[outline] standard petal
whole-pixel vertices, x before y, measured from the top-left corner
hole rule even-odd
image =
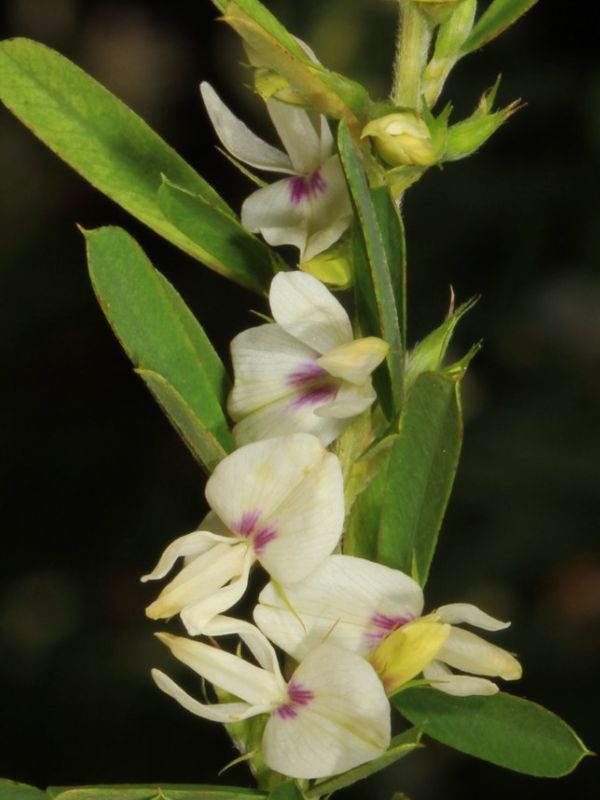
[[[289,682],[291,699],[293,686],[302,701],[287,706],[287,713],[273,712],[268,720],[263,739],[263,755],[267,764],[271,769],[296,778],[319,778],[339,773],[376,758],[384,753],[390,743],[390,707],[381,683],[371,666],[359,656],[329,645],[323,645],[311,653],[300,665]]]
[[[278,324],[265,324],[244,331],[236,336],[231,343],[231,351],[235,381],[234,386],[228,401],[228,410],[232,418],[237,421],[260,408],[297,392],[298,388],[298,376],[312,368],[313,372],[318,370],[314,363],[319,354],[286,332]]]
[[[304,251],[301,255],[301,261],[309,260],[331,246],[340,238],[351,222],[353,211],[342,167],[338,155],[333,155],[311,176],[310,183],[313,190],[309,195],[310,207],[308,227],[308,240]]]
[[[340,345],[327,352],[317,360],[317,364],[325,369],[330,374],[356,385],[363,385],[369,378],[374,369],[383,361],[389,350],[389,346],[384,340],[377,337],[366,337]]]
[[[299,272],[281,273],[276,274],[272,282],[269,296],[272,313],[277,323],[291,335],[321,354],[328,352],[335,347],[352,341],[352,330],[349,318],[344,308],[329,290],[317,279],[307,273]]]
[[[267,109],[275,127],[294,168],[294,172],[299,175],[307,175],[313,172],[321,163],[321,138],[308,113],[302,109],[275,99],[266,100]]]
[[[237,445],[240,446],[265,439],[302,432],[315,435],[325,447],[335,440],[349,423],[351,419],[326,418],[316,415],[321,402],[326,402],[327,397],[313,394],[309,403],[298,395],[282,399],[248,415],[234,426],[233,433]]]
[[[335,548],[340,538],[344,520],[344,499],[343,478],[338,458],[332,453],[325,452],[319,464],[304,473],[303,477],[289,492],[279,507],[264,522],[277,534],[263,551],[255,548],[258,559],[270,575],[281,584],[286,585],[302,580],[313,571]]]
[[[273,583],[269,583],[261,593],[254,614],[255,621],[267,637],[297,660],[300,660],[324,641],[365,656],[385,635],[420,616],[423,605],[423,594],[419,585],[404,573],[367,560],[343,555],[331,555],[305,579],[280,591]]]
[[[271,709],[271,705],[262,706],[255,706],[245,703],[203,704],[193,698],[177,685],[174,681],[161,671],[154,668],[151,673],[156,685],[165,693],[174,699],[188,711],[207,720],[225,723],[237,722],[264,713],[268,713]]]
[[[485,695],[491,695],[498,693],[498,687],[492,682],[486,679],[465,675],[456,675],[444,664],[434,659],[423,671],[424,678],[430,682],[431,686],[445,693],[456,696]]]
[[[224,147],[236,158],[254,167],[268,171],[287,172],[294,174],[295,170],[288,156],[278,149],[268,144],[258,137],[226,107],[209,83],[203,82],[200,86],[201,95],[207,111],[216,133]]]
[[[442,621],[453,625],[464,623],[489,631],[497,631],[508,628],[511,622],[504,622],[494,618],[482,611],[477,607],[471,604],[461,603],[455,603],[442,606],[437,609],[438,618]]]
[[[229,693],[252,705],[263,707],[269,706],[273,707],[282,701],[282,684],[279,676],[252,664],[241,658],[226,651],[198,641],[165,633],[157,633],[157,638],[167,646],[175,657],[195,671],[200,676]]]
[[[370,380],[364,384],[360,386],[348,383],[343,383],[334,398],[315,409],[315,414],[320,417],[327,418],[348,419],[361,413],[370,407],[376,400],[377,396],[372,386]]]
[[[473,674],[493,677],[498,676],[506,680],[515,680],[521,678],[522,672],[520,664],[510,653],[488,642],[474,634],[456,627],[452,627],[448,638],[438,652],[437,659],[459,670]]]
[[[337,457],[327,451],[315,437],[304,433],[264,440],[244,446],[220,462],[206,485],[206,496],[210,505],[231,530],[251,540],[257,556],[278,581],[300,579],[318,564],[336,545],[341,534],[344,513],[342,473]]]

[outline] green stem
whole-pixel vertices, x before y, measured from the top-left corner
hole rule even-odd
[[[427,63],[427,59],[431,37],[431,24],[413,0],[399,0],[399,29],[398,33],[393,86],[391,98],[395,105],[414,109],[420,111],[422,102],[421,98],[423,73]]]

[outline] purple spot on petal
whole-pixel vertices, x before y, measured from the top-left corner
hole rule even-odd
[[[298,707],[307,707],[313,701],[315,696],[313,692],[302,685],[291,680],[288,686],[288,702],[281,705],[274,711],[281,719],[295,719],[298,715]]]
[[[290,194],[290,201],[293,205],[297,205],[304,200],[316,194],[324,192],[327,187],[327,184],[322,175],[320,169],[316,169],[310,176],[294,176],[288,179]]]
[[[289,405],[290,410],[296,410],[311,405],[320,405],[331,399],[336,395],[338,387],[333,384],[320,384],[307,389],[297,394]]]
[[[395,615],[391,616],[377,613],[370,620],[371,626],[376,630],[371,630],[366,633],[366,638],[370,646],[373,647],[392,632],[415,619],[414,615]]]
[[[245,538],[251,535],[261,515],[260,510],[255,510],[251,511],[243,512],[241,519],[230,526],[232,530]]]
[[[253,536],[253,545],[256,555],[258,556],[262,555],[267,545],[273,540],[277,538],[278,534],[277,530],[271,526],[267,526],[261,529]]]
[[[290,374],[287,379],[288,385],[295,387],[301,387],[315,380],[325,377],[328,373],[324,369],[314,362],[307,362]]]

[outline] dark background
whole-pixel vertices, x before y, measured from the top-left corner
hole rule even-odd
[[[0,585],[0,774],[42,786],[102,782],[211,782],[234,754],[223,729],[186,713],[154,688],[148,673],[152,665],[175,669],[151,634],[156,626],[145,620],[143,609],[157,589],[138,582],[170,540],[193,529],[204,512],[203,475],[127,362],[95,302],[86,273],[83,243],[75,225],[121,224],[138,238],[154,262],[178,287],[224,355],[232,334],[254,323],[247,310],[262,303],[167,245],[87,185],[4,111],[0,117],[1,231],[0,312],[2,565]],[[460,325],[455,355],[483,336],[485,345],[465,380],[466,446],[426,597],[429,605],[468,600],[514,622],[511,631],[494,640],[518,652],[525,667],[517,692],[548,706],[569,721],[592,749],[597,748],[600,588],[598,476],[600,376],[600,239],[598,177],[600,150],[600,65],[596,57],[597,21],[588,4],[545,1],[508,33],[458,66],[446,91],[463,117],[502,71],[501,104],[521,97],[528,103],[475,158],[432,171],[408,194],[405,206],[409,253],[411,338],[414,342],[443,318],[451,282],[460,301],[480,292],[484,298]],[[234,35],[217,22],[210,2],[78,2],[74,0],[4,0],[2,22],[7,35],[24,35],[46,42],[79,63],[140,113],[237,208],[251,187],[218,155],[196,86],[206,78],[254,129],[275,141],[238,65],[243,55]],[[557,782],[515,775],[433,744],[355,791],[355,796],[385,800],[397,789],[414,799],[597,797],[597,765],[588,758],[572,776]],[[387,94],[395,23],[395,4],[381,0],[273,1],[268,4],[292,30],[311,42],[326,64],[366,82],[374,96]],[[230,783],[250,782],[243,765],[222,778]]]

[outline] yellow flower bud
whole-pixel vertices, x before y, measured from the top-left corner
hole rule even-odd
[[[389,635],[370,652],[369,660],[379,675],[387,694],[391,695],[403,685],[418,675],[435,657],[449,635],[451,625],[437,621],[437,615],[431,614],[406,624]]]
[[[363,129],[361,138],[371,136],[375,141],[376,148],[381,158],[391,166],[408,165],[430,166],[435,163],[437,159],[435,149],[432,142],[429,130],[424,120],[414,113],[408,111],[390,114],[370,122]]]
[[[352,270],[350,260],[349,248],[345,243],[320,253],[311,259],[300,263],[299,269],[312,275],[322,282],[337,289],[346,289],[352,285]]]

